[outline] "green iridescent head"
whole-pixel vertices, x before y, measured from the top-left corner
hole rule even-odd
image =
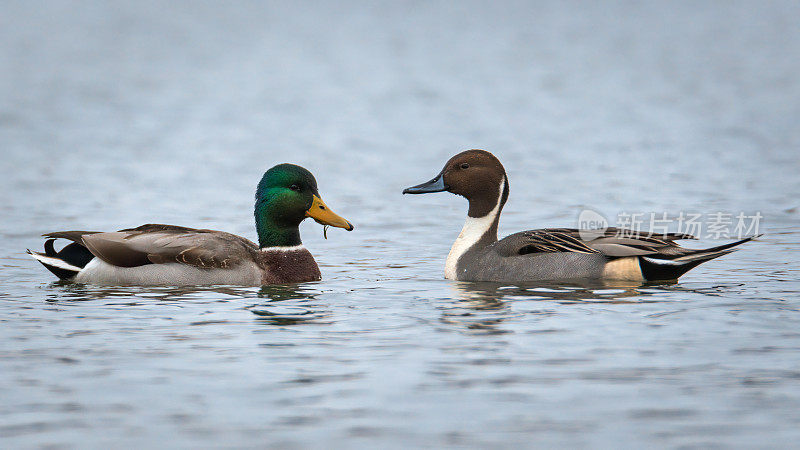
[[[298,225],[309,216],[320,224],[343,228],[350,231],[354,228],[349,222],[331,211],[321,199],[314,176],[307,170],[299,166],[291,164],[281,164],[273,167],[264,174],[258,185],[255,197],[255,216],[260,248],[301,245]]]

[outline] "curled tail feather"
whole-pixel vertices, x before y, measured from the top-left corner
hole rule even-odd
[[[64,247],[61,251],[56,251],[54,245],[55,238],[51,238],[46,241],[44,245],[44,253],[32,251],[28,248],[27,253],[42,264],[46,268],[60,279],[71,279],[85,267],[94,257],[86,247],[76,241],[72,242]]]

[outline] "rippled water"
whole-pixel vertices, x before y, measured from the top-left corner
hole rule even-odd
[[[243,3],[224,9],[217,4],[5,2],[0,22],[0,265],[0,447],[263,447],[350,446],[775,447],[795,445],[800,436],[800,213],[798,207],[800,156],[800,38],[797,3],[557,4],[450,2],[315,5]],[[762,212],[764,237],[733,254],[706,264],[671,285],[499,285],[443,281],[443,261],[464,217],[465,203],[446,194],[402,198],[401,188],[430,179],[452,153],[471,147],[487,148],[506,162],[512,193],[501,222],[501,233],[546,226],[572,226],[584,207],[614,217],[621,212]],[[222,229],[254,238],[251,196],[264,169],[286,160],[313,170],[326,203],[357,226],[352,234],[304,223],[302,237],[321,265],[324,282],[260,288],[102,288],[58,283],[23,250],[42,246],[41,233],[64,229],[116,229],[153,221]]]

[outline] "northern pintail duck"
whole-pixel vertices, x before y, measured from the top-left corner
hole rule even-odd
[[[30,255],[61,279],[84,283],[111,285],[238,285],[255,286],[321,280],[321,273],[311,253],[302,245],[298,227],[307,216],[322,224],[353,231],[353,225],[329,209],[320,197],[315,179],[309,171],[297,165],[282,164],[271,168],[263,176],[257,188],[254,213],[259,245],[245,238],[225,232],[170,225],[148,224],[115,232],[67,231],[48,233],[44,253],[28,251]],[[58,252],[54,247],[54,241],[59,238],[73,241]]]
[[[445,266],[445,277],[452,280],[513,282],[543,280],[596,279],[646,281],[675,280],[689,270],[704,262],[732,252],[731,248],[754,238],[750,237],[732,243],[705,249],[687,249],[676,244],[674,240],[695,239],[692,235],[673,233],[654,235],[624,229],[612,228],[588,231],[566,228],[553,228],[524,231],[497,240],[499,217],[509,194],[509,183],[504,167],[494,155],[484,150],[468,150],[452,157],[437,176],[425,183],[405,189],[403,194],[420,194],[445,191],[465,197],[469,201],[468,217],[447,258]]]

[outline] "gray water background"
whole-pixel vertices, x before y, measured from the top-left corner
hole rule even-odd
[[[796,2],[205,2],[117,2],[3,1],[0,24],[0,448],[265,447],[550,446],[573,447],[790,447],[800,440],[800,286],[798,282],[800,131],[800,5]],[[466,148],[486,148],[507,164],[512,192],[501,223],[501,233],[546,226],[575,226],[579,211],[589,207],[612,218],[621,212],[762,212],[764,238],[690,272],[676,285],[604,287],[537,284],[522,287],[450,282],[442,279],[444,258],[466,215],[464,200],[443,194],[403,198],[401,188],[432,178],[449,156]],[[23,250],[42,248],[41,232],[68,229],[108,230],[154,222],[221,229],[254,238],[251,196],[264,169],[288,160],[313,170],[326,203],[357,226],[352,234],[304,223],[300,233],[322,268],[324,281],[295,286],[255,288],[103,288],[59,284]]]

